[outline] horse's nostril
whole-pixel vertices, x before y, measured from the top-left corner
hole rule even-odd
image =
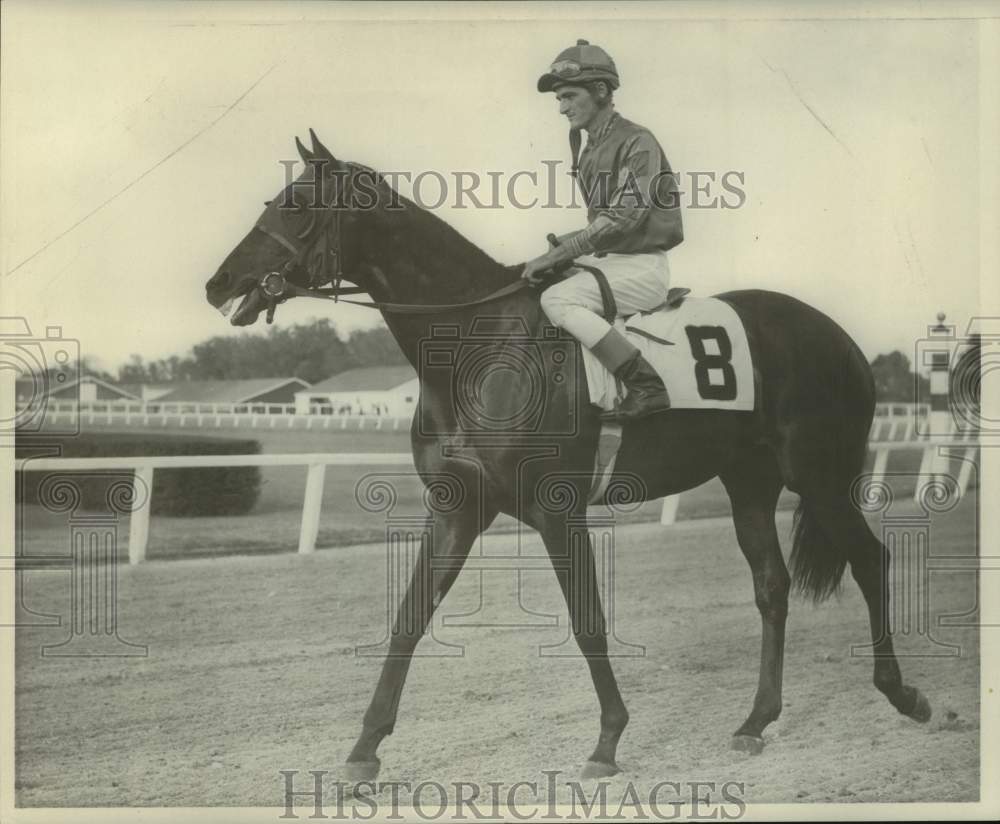
[[[223,270],[216,274],[216,285],[222,288],[230,286],[231,276],[228,270]]]

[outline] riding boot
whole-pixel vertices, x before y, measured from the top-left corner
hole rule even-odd
[[[601,416],[603,420],[626,421],[641,418],[670,408],[669,396],[662,380],[638,349],[613,327],[591,350],[601,363],[623,383],[627,391],[626,399],[613,411],[606,412]]]

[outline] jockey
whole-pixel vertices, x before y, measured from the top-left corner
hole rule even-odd
[[[667,251],[682,242],[683,234],[675,181],[662,148],[648,130],[621,117],[614,109],[613,93],[620,83],[614,62],[603,49],[578,39],[577,45],[561,52],[537,84],[538,92],[555,92],[560,112],[569,119],[574,174],[588,205],[588,227],[560,238],[558,244],[526,264],[522,276],[536,283],[537,274],[571,258],[604,271],[622,315],[652,310],[666,301],[669,283]],[[630,421],[669,408],[667,392],[658,374],[631,343],[599,315],[603,305],[598,285],[593,275],[581,270],[542,292],[541,305],[551,323],[572,333],[626,386],[627,396],[615,413],[606,413],[605,418]],[[578,159],[581,129],[587,131],[587,143]]]

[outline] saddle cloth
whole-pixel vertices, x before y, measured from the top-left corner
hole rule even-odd
[[[713,298],[687,298],[678,306],[617,319],[615,326],[636,346],[661,377],[667,389],[672,409],[724,409],[734,411],[753,411],[755,402],[753,368],[745,330],[736,312],[726,302]],[[587,348],[581,346],[591,402],[606,410],[612,410],[618,397],[617,381]]]

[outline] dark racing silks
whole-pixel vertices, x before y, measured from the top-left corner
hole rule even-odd
[[[683,240],[679,197],[675,179],[664,152],[649,130],[614,113],[603,129],[590,137],[580,156],[577,180],[588,207],[588,228],[564,240],[574,257],[586,254],[608,252],[629,254],[671,249]]]

